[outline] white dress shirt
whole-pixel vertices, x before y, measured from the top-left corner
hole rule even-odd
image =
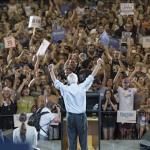
[[[26,142],[25,143],[30,145],[32,148],[36,148],[37,146],[37,136],[38,134],[35,128],[35,127],[30,126],[26,124]],[[17,144],[23,143],[22,142],[20,136],[20,127],[15,129],[14,128],[13,135],[13,142]]]
[[[89,75],[83,83],[77,84],[76,83],[69,85],[65,85],[61,82],[59,80],[55,80],[54,84],[55,88],[59,89],[61,93],[61,94],[63,97],[67,113],[68,112],[77,114],[84,113],[86,110],[86,91],[88,91],[88,90],[91,86],[93,82],[94,78],[92,75]]]

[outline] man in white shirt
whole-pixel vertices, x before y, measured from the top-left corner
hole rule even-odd
[[[101,67],[102,62],[103,63],[102,59],[99,58],[95,67],[92,73],[86,79],[83,83],[77,84],[78,82],[78,78],[76,74],[72,73],[71,73],[67,76],[67,80],[69,85],[64,85],[63,83],[56,79],[56,77],[54,73],[54,68],[52,64],[50,65],[49,66],[50,75],[54,84],[55,88],[59,89],[64,100],[65,105],[67,113],[67,131],[69,147],[69,150],[76,150],[77,148],[77,136],[79,136],[79,139],[81,150],[87,150],[87,125],[86,108],[86,92],[91,86],[93,82],[94,78],[98,71]]]
[[[114,79],[114,87],[117,91],[118,93],[119,109],[121,111],[133,111],[134,109],[134,104],[135,94],[137,93],[137,89],[135,88],[130,88],[130,82],[132,78],[131,74],[130,77],[126,77],[123,79],[122,80],[122,87],[120,86],[118,86],[119,78],[121,74],[122,70],[123,72],[122,68],[120,68],[117,73]],[[132,131],[133,124],[125,123],[124,124],[120,124],[119,126],[122,138],[130,138],[131,134],[131,129]]]
[[[131,75],[130,77],[127,77],[122,80],[122,87],[117,85],[119,84],[118,83],[119,79],[122,69],[120,68],[114,79],[114,86],[118,93],[119,106],[119,110],[122,111],[133,111],[134,109],[134,102],[135,94],[137,93],[137,89],[135,88],[130,88]]]
[[[129,86],[130,82],[128,79],[124,79],[122,82],[123,86],[124,87],[118,87],[117,92],[118,90],[119,102],[119,110],[122,111],[133,111],[134,107],[134,97],[137,91],[137,89],[135,88],[131,88],[127,87],[126,89],[124,88],[125,86]]]
[[[42,140],[48,140],[48,128],[50,124],[50,122],[52,122],[59,123],[61,119],[60,110],[58,107],[56,107],[58,115],[59,116],[54,115],[46,106],[46,101],[45,96],[41,95],[40,95],[37,100],[37,104],[39,109],[38,108],[37,112],[41,110],[40,114],[42,114],[40,118],[39,126],[40,124],[39,139]]]

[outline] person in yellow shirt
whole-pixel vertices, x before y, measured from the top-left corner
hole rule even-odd
[[[30,94],[30,90],[29,90],[28,86],[24,86],[24,87],[21,92],[21,95],[18,101],[17,102],[17,109],[18,107],[17,113],[30,113],[32,108],[35,103],[35,98],[34,97],[29,95]]]

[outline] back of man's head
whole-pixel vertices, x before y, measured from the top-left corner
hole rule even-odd
[[[67,80],[69,84],[71,84],[76,83],[77,85],[78,81],[78,77],[75,73],[71,73],[67,76]]]

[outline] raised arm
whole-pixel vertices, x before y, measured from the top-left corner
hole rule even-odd
[[[112,87],[116,90],[118,88],[119,80],[120,82],[119,78],[121,74],[121,72],[125,71],[123,70],[124,69],[120,67],[118,70],[118,71],[113,81],[114,86]]]
[[[54,65],[52,64],[51,63],[48,67],[52,81],[53,81],[53,84],[55,82],[56,78],[54,71]]]
[[[103,61],[100,57],[97,61],[97,62],[96,66],[95,66],[93,71],[91,75],[95,77],[101,67],[102,63],[103,65]]]

